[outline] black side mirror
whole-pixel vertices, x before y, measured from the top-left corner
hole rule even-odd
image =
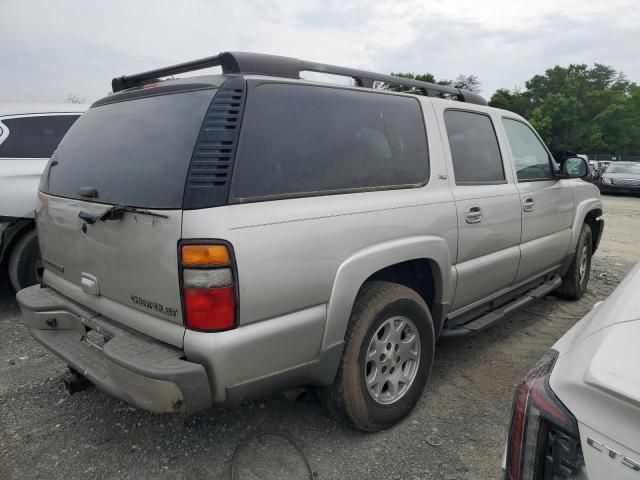
[[[561,178],[581,178],[586,179],[590,174],[590,170],[589,166],[588,161],[580,157],[570,157],[564,158],[561,162]]]

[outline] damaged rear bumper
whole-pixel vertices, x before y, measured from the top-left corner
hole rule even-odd
[[[146,410],[157,412],[193,412],[209,408],[212,402],[207,373],[202,365],[185,360],[183,351],[122,327],[118,324],[84,308],[53,290],[36,285],[20,291],[17,296],[25,324],[35,339],[96,385],[114,396]]]

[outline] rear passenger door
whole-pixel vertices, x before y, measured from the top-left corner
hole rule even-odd
[[[520,199],[510,169],[506,168],[491,116],[485,112],[459,109],[445,109],[442,115],[448,139],[450,170],[454,174],[451,183],[457,211],[458,233],[458,253],[456,261],[457,283],[452,309],[457,310],[481,300],[511,285],[516,275],[520,255],[518,246],[521,233]]]
[[[573,218],[573,195],[567,181],[559,180],[554,175],[555,166],[551,155],[532,128],[524,122],[513,118],[503,117],[502,122],[509,145],[521,200],[522,222],[521,259],[516,281],[522,281],[559,265],[567,254],[570,241]]]

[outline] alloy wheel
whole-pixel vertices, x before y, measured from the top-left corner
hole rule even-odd
[[[372,337],[367,350],[364,368],[365,383],[369,394],[377,403],[388,405],[396,402],[409,390],[415,379],[420,363],[421,346],[418,331],[412,320],[403,316],[396,316],[388,319],[383,322]]]

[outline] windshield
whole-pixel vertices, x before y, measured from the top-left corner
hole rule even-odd
[[[606,173],[614,173],[631,174],[635,174],[640,175],[640,163],[611,163],[606,170]]]
[[[111,103],[91,108],[72,127],[59,145],[43,175],[40,187],[42,191],[53,195],[111,204],[117,204],[143,208],[178,209],[182,207],[186,179],[194,147],[207,110],[216,90],[209,89],[196,91],[149,96],[132,100]]]

